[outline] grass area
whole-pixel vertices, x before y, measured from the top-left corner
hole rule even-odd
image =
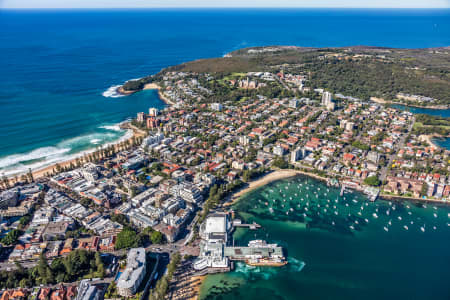
[[[427,127],[431,128],[434,127],[438,127],[446,130],[450,130],[450,126],[448,125],[439,125],[435,126],[431,125],[425,125],[421,122],[415,122],[413,126],[413,129],[417,129],[425,127],[425,128]]]

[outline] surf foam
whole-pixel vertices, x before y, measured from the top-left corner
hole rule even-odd
[[[123,130],[119,128],[119,124],[101,126],[99,127],[108,130],[107,132],[98,132],[80,136],[64,140],[53,146],[38,148],[29,152],[10,155],[4,157],[0,157],[0,175],[12,175],[26,173],[30,168],[34,171],[42,169],[56,163],[70,160],[92,152],[96,150],[96,146],[106,147],[128,139],[133,136],[132,130]]]
[[[109,88],[101,94],[105,97],[112,98],[117,98],[125,96],[121,94],[116,90],[122,85],[116,85],[109,87]]]

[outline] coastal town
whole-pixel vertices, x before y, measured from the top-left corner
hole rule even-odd
[[[203,275],[233,270],[234,261],[241,261],[251,266],[281,267],[287,264],[283,247],[261,240],[254,240],[241,247],[233,245],[232,231],[239,226],[258,231],[259,225],[255,223],[245,224],[233,210],[232,205],[241,195],[268,182],[301,174],[315,178],[341,190],[352,189],[366,194],[369,202],[379,198],[395,201],[411,200],[420,203],[447,204],[450,198],[449,151],[436,145],[431,136],[417,131],[418,123],[414,114],[376,101],[333,92],[321,86],[312,86],[308,72],[297,72],[300,66],[280,65],[273,71],[232,72],[227,74],[165,70],[151,77],[151,82],[143,84],[130,83],[140,89],[126,91],[127,84],[120,88],[123,93],[131,94],[142,89],[153,89],[167,105],[163,110],[151,107],[123,126],[134,132],[133,137],[118,144],[103,147],[76,159],[17,177],[1,179],[0,207],[2,244],[0,256],[1,299],[188,299],[198,296],[199,282],[189,278],[199,278]],[[433,98],[402,93],[397,98],[435,103]],[[331,55],[325,59],[346,59]],[[368,59],[357,55],[354,59]]]

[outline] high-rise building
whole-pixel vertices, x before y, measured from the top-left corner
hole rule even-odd
[[[157,128],[159,124],[159,120],[154,118],[155,117],[151,117],[147,119],[147,128],[152,129]]]
[[[159,113],[158,109],[156,108],[150,108],[149,111],[149,116],[152,117],[156,117]]]
[[[332,103],[332,94],[330,92],[324,91],[322,95],[322,99],[321,103],[323,106],[327,106],[331,101]]]
[[[250,143],[250,139],[249,137],[244,135],[245,136],[240,136],[239,139],[240,144],[244,146],[248,145]]]
[[[137,115],[137,121],[141,123],[145,122],[146,118],[146,116],[144,112],[138,112]]]
[[[332,98],[332,94],[329,92],[324,91],[322,95],[322,98],[321,105],[326,107],[328,110],[333,111],[335,108],[335,104]]]
[[[294,163],[303,158],[303,156],[304,150],[302,148],[298,148],[294,150],[291,153],[291,163]]]

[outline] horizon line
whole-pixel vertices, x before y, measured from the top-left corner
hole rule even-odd
[[[356,9],[379,10],[395,10],[402,9],[415,10],[419,9],[424,10],[450,10],[450,6],[448,7],[442,7],[438,6],[434,7],[377,7],[369,6],[365,7],[341,6],[316,6],[318,7],[310,6],[128,6],[106,7],[36,7],[3,7],[2,8],[0,4],[0,10],[33,10],[52,9],[56,10],[91,9],[103,9],[107,10],[114,9]]]

